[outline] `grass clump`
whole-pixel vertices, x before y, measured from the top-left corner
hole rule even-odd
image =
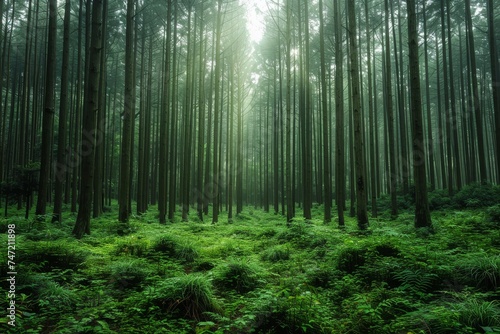
[[[225,289],[230,289],[240,293],[245,293],[254,289],[260,284],[261,280],[257,267],[255,265],[233,260],[219,268],[213,283],[218,287]]]
[[[41,270],[48,271],[55,268],[64,269],[75,269],[83,264],[90,253],[89,251],[79,248],[75,248],[75,246],[61,241],[55,241],[53,242],[39,242],[27,243],[22,253],[20,253],[20,262],[26,264],[31,263],[39,265]]]
[[[133,290],[138,289],[148,276],[149,272],[145,269],[143,264],[139,261],[129,260],[124,260],[118,261],[109,265],[108,269],[110,273],[112,286],[116,289],[121,290]]]
[[[288,248],[283,246],[275,246],[263,252],[262,257],[261,255],[262,260],[272,262],[277,262],[282,261],[289,260],[290,256],[290,252]]]
[[[486,212],[490,222],[492,223],[496,223],[497,227],[500,227],[500,204],[498,204],[488,208]]]
[[[173,313],[181,317],[186,317],[191,319],[200,320],[203,318],[205,312],[220,313],[221,309],[214,295],[212,285],[209,279],[205,276],[197,274],[192,274],[168,279],[164,281],[159,289],[155,294],[154,301],[161,309],[169,313]]]
[[[365,258],[366,250],[358,248],[347,247],[340,250],[338,254],[337,261],[337,269],[338,269],[347,273],[353,273],[356,269],[365,264]]]
[[[156,240],[153,244],[152,249],[157,252],[179,260],[186,263],[190,263],[194,262],[196,258],[198,258],[199,254],[198,250],[194,246],[193,242],[182,240],[178,240],[177,238],[170,235],[163,235]]]
[[[474,285],[479,288],[488,291],[496,291],[500,282],[500,256],[496,255],[485,256],[476,254],[468,259],[459,261],[458,266],[458,270],[463,276],[467,284]]]
[[[495,327],[500,326],[500,309],[498,306],[498,302],[494,301],[490,302],[484,301],[480,301],[476,299],[470,299],[462,304],[460,304],[458,308],[459,312],[459,321],[463,324],[467,326],[472,328],[477,331],[482,331],[486,327]]]
[[[176,249],[178,244],[177,240],[173,237],[169,235],[163,235],[154,241],[152,248],[154,251],[159,252],[165,254],[169,256],[174,256],[176,252]]]

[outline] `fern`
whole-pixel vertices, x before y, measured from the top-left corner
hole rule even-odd
[[[425,271],[418,269],[405,269],[398,272],[394,275],[397,280],[401,282],[400,289],[412,292],[413,293],[421,293],[428,292],[431,288],[434,280],[436,276],[435,274],[427,273]]]

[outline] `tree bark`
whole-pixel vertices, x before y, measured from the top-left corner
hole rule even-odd
[[[417,25],[414,0],[407,0],[408,22],[408,35],[409,51],[411,103],[413,139],[412,145],[413,151],[413,165],[415,184],[415,227],[420,228],[425,227],[432,228],[427,196],[427,187],[425,159],[426,152],[424,143],[422,107],[421,97],[420,80]]]
[[[100,55],[102,47],[102,16],[103,0],[94,0],[92,8],[92,32],[90,50],[88,84],[86,86],[88,90],[84,106],[83,121],[83,126],[81,142],[81,153],[82,158],[81,171],[81,185],[79,201],[79,208],[76,222],[72,233],[79,239],[85,234],[90,234],[90,219],[92,207],[92,199],[94,168],[94,157],[96,123],[96,116],[98,105],[98,91],[100,71]]]

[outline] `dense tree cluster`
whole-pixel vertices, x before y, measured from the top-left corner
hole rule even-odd
[[[426,190],[447,189],[450,196],[471,183],[500,183],[500,105],[498,41],[499,4],[490,0],[396,1],[225,1],[221,0],[109,1],[6,1],[0,4],[0,181],[8,183],[19,169],[40,162],[36,213],[43,216],[52,205],[54,221],[63,219],[62,204],[67,203],[78,214],[74,230],[77,237],[90,232],[89,222],[118,198],[120,219],[124,229],[133,210],[140,214],[157,204],[160,222],[173,221],[177,213],[185,221],[193,208],[201,221],[207,217],[216,223],[220,212],[226,211],[230,220],[248,204],[284,215],[289,222],[296,217],[310,219],[313,202],[323,206],[325,223],[335,218],[341,227],[344,223],[344,212],[350,202],[350,214],[357,216],[359,229],[368,227],[368,210],[377,217],[377,200],[386,193],[390,195],[392,216],[398,215],[397,194],[415,194],[415,227],[431,226]],[[262,21],[263,35],[255,37],[256,17]],[[15,197],[21,207],[26,195],[12,194],[6,201]]]

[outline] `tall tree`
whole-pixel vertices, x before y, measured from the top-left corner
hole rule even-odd
[[[320,35],[320,55],[321,77],[321,92],[322,114],[323,149],[323,161],[324,183],[324,220],[327,224],[331,222],[331,206],[332,198],[330,168],[329,135],[329,111],[327,105],[327,91],[328,87],[326,83],[326,67],[324,33],[323,3],[324,1],[319,0]]]
[[[339,5],[340,1],[334,1],[335,33],[335,99],[336,121],[335,141],[336,149],[336,167],[335,165],[336,180],[335,184],[336,190],[336,197],[337,211],[339,226],[341,227],[345,225],[344,218],[345,196],[345,178],[344,133],[344,98],[343,94],[344,90],[343,83],[343,59],[342,38],[342,34]]]
[[[426,162],[425,156],[426,152],[424,142],[424,134],[420,82],[419,55],[417,25],[415,5],[415,0],[407,0],[408,28],[409,57],[410,67],[410,82],[412,122],[412,130],[413,165],[415,185],[415,228],[428,227],[432,227],[427,197]]]
[[[291,2],[286,2],[286,18],[287,16],[286,25],[286,127],[285,131],[286,151],[286,164],[285,168],[286,180],[286,198],[287,204],[286,215],[287,223],[291,222],[294,215],[294,205],[292,191],[293,193],[292,184],[292,163],[291,131],[292,127],[291,102],[291,52],[292,54],[291,45]]]
[[[164,51],[165,55],[163,78],[163,95],[160,114],[159,141],[159,173],[158,178],[159,182],[158,191],[158,198],[159,220],[161,224],[166,223],[167,203],[167,191],[168,169],[168,136],[169,105],[170,81],[170,55],[172,23],[171,21],[172,13],[172,0],[167,0],[166,36],[166,42]]]
[[[348,0],[348,10],[350,57],[350,71],[352,83],[352,111],[354,120],[354,141],[355,175],[356,182],[355,186],[356,192],[356,209],[358,228],[362,230],[367,229],[368,223],[366,189],[364,154],[363,146],[362,117],[359,74],[358,51],[357,30],[354,0]]]
[[[92,7],[92,28],[90,50],[88,82],[86,88],[88,91],[85,95],[83,118],[82,124],[83,126],[81,142],[81,153],[82,158],[81,163],[81,183],[78,214],[76,222],[72,232],[77,238],[81,238],[85,234],[90,234],[90,221],[92,206],[92,200],[94,169],[94,151],[96,139],[96,112],[98,107],[100,66],[102,45],[102,18],[103,2],[108,0],[93,0]]]
[[[397,179],[396,162],[395,155],[396,157],[395,146],[394,123],[394,117],[392,97],[392,79],[390,53],[389,32],[389,9],[388,0],[385,0],[385,43],[385,63],[384,61],[385,69],[385,91],[386,97],[385,97],[387,116],[386,115],[389,152],[389,191],[391,199],[391,214],[393,217],[398,215],[396,184]]]
[[[69,69],[69,47],[71,7],[70,0],[66,0],[65,3],[64,26],[63,31],[63,43],[61,81],[61,88],[59,112],[58,138],[57,159],[55,171],[55,191],[53,217],[52,221],[61,221],[63,196],[63,186],[66,179],[67,169],[66,155],[67,119],[68,97]]]
[[[499,58],[498,51],[496,47],[496,39],[494,25],[493,2],[492,0],[487,0],[488,18],[488,36],[490,60],[492,83],[493,100],[495,119],[496,148],[497,166],[497,182],[500,182],[500,77]]]
[[[134,61],[133,57],[134,51],[134,7],[135,1],[131,0],[127,0],[126,25],[125,65],[125,95],[123,119],[120,168],[119,189],[119,221],[123,223],[128,221],[130,212],[129,203],[131,189],[130,184],[131,172],[130,174],[131,152],[132,123],[134,119],[133,101],[135,97],[133,95],[133,88],[134,84],[133,79],[133,65]]]
[[[47,199],[49,188],[51,164],[52,141],[53,129],[53,121],[55,109],[55,96],[54,96],[56,76],[56,48],[57,26],[57,0],[51,0],[48,2],[49,10],[49,21],[46,64],[46,73],[44,107],[42,130],[41,157],[39,185],[38,197],[36,211],[36,215],[44,215],[46,211]]]
[[[219,207],[219,184],[221,176],[219,161],[219,119],[220,97],[221,65],[221,41],[222,19],[222,0],[218,0],[217,3],[216,36],[215,47],[215,58],[214,85],[214,144],[213,163],[212,188],[213,206],[212,223],[218,223]]]

